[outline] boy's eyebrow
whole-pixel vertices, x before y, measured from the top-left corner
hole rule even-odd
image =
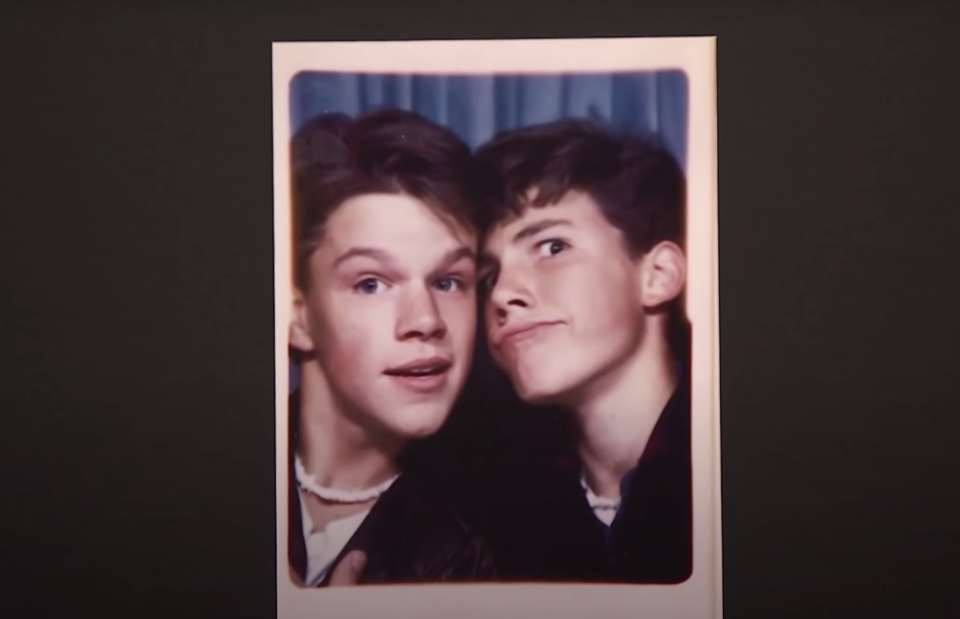
[[[380,262],[389,264],[393,262],[393,257],[387,252],[380,249],[365,247],[353,247],[343,253],[335,259],[333,266],[338,267],[343,263],[355,258],[362,257],[370,258]]]
[[[368,247],[353,247],[343,253],[335,259],[333,267],[338,267],[343,263],[355,258],[362,257],[369,258],[388,265],[392,265],[395,261],[394,257],[387,251],[380,249]],[[466,259],[476,262],[476,255],[474,250],[470,246],[462,245],[447,252],[438,262],[438,268],[445,268],[451,266],[461,260]]]
[[[514,244],[518,243],[551,228],[562,226],[573,226],[572,222],[566,219],[546,219],[534,222],[526,226],[516,233],[510,241]],[[478,262],[480,268],[488,268],[497,266],[499,262],[496,256],[486,251],[481,251]]]
[[[473,248],[464,245],[447,252],[439,262],[439,268],[447,268],[464,259],[470,260],[471,262],[476,263],[477,259],[476,253]]]
[[[525,227],[515,234],[512,240],[514,244],[536,235],[548,229],[559,226],[573,226],[571,221],[563,219],[545,219],[533,223]]]

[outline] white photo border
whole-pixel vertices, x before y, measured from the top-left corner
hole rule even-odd
[[[275,283],[277,572],[277,613],[278,619],[400,617],[487,619],[516,616],[578,618],[624,613],[633,618],[720,619],[722,615],[720,472],[719,318],[717,178],[716,36],[675,38],[631,38],[367,42],[274,42],[273,47],[273,82]],[[313,589],[299,588],[291,581],[287,554],[288,490],[288,332],[291,293],[291,226],[289,186],[290,82],[298,72],[321,71],[448,75],[682,70],[688,79],[687,236],[688,274],[686,307],[693,328],[691,369],[692,375],[693,575],[678,585],[571,584],[488,584],[400,585]]]

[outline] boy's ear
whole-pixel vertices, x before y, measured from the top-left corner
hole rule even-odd
[[[312,338],[306,309],[306,302],[304,294],[298,289],[294,287],[294,292],[292,304],[291,319],[289,327],[289,343],[291,347],[304,352],[312,352],[315,348]]]
[[[675,243],[668,241],[664,241],[653,247],[643,258],[641,269],[641,285],[642,301],[645,307],[656,307],[676,299],[682,292],[686,283],[687,268],[685,255],[682,249]]]

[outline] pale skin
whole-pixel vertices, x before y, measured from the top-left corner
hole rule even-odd
[[[618,497],[622,476],[636,464],[663,409],[676,387],[677,379],[665,334],[662,306],[682,293],[687,273],[683,251],[674,243],[662,242],[637,259],[626,253],[621,232],[607,222],[587,195],[572,191],[555,205],[527,210],[522,216],[494,229],[485,242],[483,275],[493,282],[485,308],[491,350],[498,363],[508,372],[520,396],[532,403],[556,403],[573,411],[583,436],[578,448],[589,486],[600,496]],[[364,557],[358,556],[358,563],[343,560],[331,578],[339,585],[356,584]],[[526,338],[500,342],[501,335],[517,325],[551,323]]]
[[[475,299],[475,235],[409,196],[390,194],[358,195],[342,204],[327,220],[324,237],[308,263],[311,282],[308,290],[295,290],[289,336],[291,345],[304,353],[300,369],[300,419],[297,452],[307,472],[321,485],[342,490],[359,490],[373,487],[399,474],[395,459],[408,441],[435,433],[445,421],[468,373],[476,324]],[[301,489],[300,497],[316,530],[323,530],[329,523],[370,509],[376,499],[360,504],[331,504]],[[389,374],[395,368],[425,359],[443,359],[449,366],[440,385],[430,390],[415,388]],[[356,582],[363,567],[349,554],[331,574],[332,585]]]
[[[639,461],[660,414],[676,388],[677,378],[665,332],[666,320],[662,307],[682,293],[686,276],[686,262],[682,249],[672,242],[660,242],[639,258],[628,254],[622,233],[605,219],[595,202],[585,193],[570,191],[554,205],[526,208],[522,214],[492,229],[484,242],[481,274],[489,289],[484,315],[494,360],[508,373],[519,395],[531,404],[555,404],[572,410],[582,434],[578,449],[589,487],[599,496],[619,497],[621,478]],[[512,330],[531,326],[524,334],[506,338]]]

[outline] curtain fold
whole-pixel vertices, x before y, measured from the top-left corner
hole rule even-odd
[[[301,72],[291,81],[290,89],[291,133],[313,116],[327,112],[340,112],[353,115],[381,106],[393,106],[417,112],[456,131],[474,149],[500,131],[571,117],[598,118],[616,130],[656,135],[686,168],[688,89],[686,75],[680,71],[653,72],[471,76],[443,76],[334,73],[330,72]]]

